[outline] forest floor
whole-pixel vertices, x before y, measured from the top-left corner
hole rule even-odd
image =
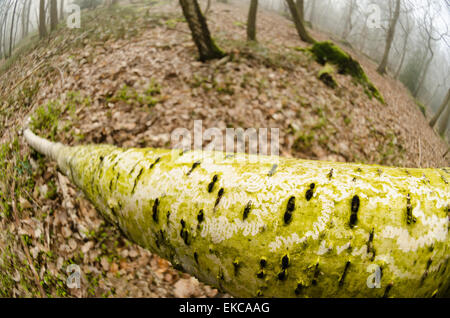
[[[308,46],[300,41],[291,22],[275,13],[263,11],[258,16],[258,44],[247,44],[245,40],[246,9],[215,2],[208,16],[211,31],[220,47],[230,54],[225,59],[202,63],[196,61],[196,50],[177,2],[146,1],[140,4],[83,12],[81,29],[70,30],[62,27],[45,41],[30,40],[30,45],[18,49],[22,54],[11,63],[0,65],[0,253],[0,296],[37,297],[43,293],[52,297],[228,297],[218,291],[175,269],[166,261],[123,238],[117,230],[102,219],[93,207],[56,168],[55,164],[32,151],[24,142],[20,132],[27,118],[31,116],[31,126],[37,134],[67,144],[108,143],[125,147],[172,147],[170,133],[178,127],[192,129],[194,120],[203,120],[203,129],[216,127],[223,131],[228,127],[280,128],[280,152],[282,156],[347,162],[358,162],[411,167],[428,167],[449,166],[449,157],[442,157],[449,146],[434,133],[406,88],[391,78],[378,76],[375,63],[357,55],[367,74],[384,97],[386,104],[370,98],[349,76],[336,74],[338,87],[332,90],[316,77],[322,66],[297,48]],[[82,272],[81,288],[69,289],[66,284],[69,264],[78,264]],[[318,40],[326,40],[326,35],[311,32]]]

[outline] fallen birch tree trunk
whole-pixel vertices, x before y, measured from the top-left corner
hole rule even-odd
[[[85,194],[106,219],[115,224],[129,239],[171,261],[175,267],[195,276],[200,280],[238,297],[424,297],[443,295],[448,289],[450,280],[449,253],[449,208],[450,200],[450,169],[407,169],[370,165],[337,163],[211,152],[152,149],[122,149],[107,145],[68,147],[45,140],[26,130],[23,135],[31,147],[57,161],[59,167]]]

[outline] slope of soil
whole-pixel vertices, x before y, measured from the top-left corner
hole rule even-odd
[[[0,130],[2,134],[0,153],[0,224],[0,296],[38,296],[42,292],[51,297],[81,296],[156,297],[186,296],[203,297],[221,297],[226,296],[171,267],[169,263],[122,238],[117,230],[103,221],[92,207],[56,168],[55,164],[28,149],[19,134],[26,118],[31,115],[31,125],[37,134],[71,145],[82,143],[109,143],[125,147],[172,147],[170,133],[178,127],[192,129],[194,120],[202,120],[204,129],[216,127],[223,131],[228,127],[280,128],[280,151],[283,156],[338,161],[352,161],[414,167],[448,166],[448,158],[442,156],[447,146],[428,126],[426,120],[404,88],[393,80],[379,76],[370,60],[360,60],[368,76],[384,97],[386,105],[368,97],[361,86],[345,75],[336,75],[338,87],[333,90],[316,78],[322,67],[310,56],[294,49],[307,44],[299,41],[294,28],[288,20],[273,13],[261,12],[258,23],[259,44],[247,45],[244,40],[246,12],[236,7],[215,3],[209,15],[211,29],[219,45],[231,55],[223,59],[202,64],[196,61],[196,51],[188,29],[175,3],[146,1],[146,3],[83,14],[83,28],[79,30],[60,29],[47,41],[34,44],[34,50],[16,61],[8,71],[0,75]],[[80,290],[66,287],[69,264],[78,264],[83,272]],[[328,40],[322,34],[313,34],[319,40]]]

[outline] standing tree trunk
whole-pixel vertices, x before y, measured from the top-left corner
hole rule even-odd
[[[210,9],[211,5],[211,0],[207,0],[207,4],[205,9],[204,12],[205,17],[208,13]]]
[[[445,108],[449,103],[450,99],[450,88],[449,88],[445,98],[444,98],[443,102],[439,108],[436,114],[434,115],[429,124],[433,129]]]
[[[14,40],[13,35],[14,26],[16,10],[18,2],[18,0],[16,0],[14,6],[12,17],[12,19],[10,31],[10,41],[9,46],[8,57],[11,57],[12,53],[12,48]]]
[[[304,4],[304,0],[297,0],[296,3],[299,13],[300,17],[302,21],[305,21]]]
[[[342,35],[342,39],[345,40],[347,39],[353,28],[352,18],[355,5],[355,0],[350,0],[350,2],[348,5],[348,10],[346,18],[345,16],[345,21],[344,30]]]
[[[438,131],[439,135],[444,136],[449,126],[450,118],[450,105],[448,102],[445,113],[442,116],[441,120],[439,122],[438,127]]]
[[[250,41],[256,41],[256,21],[258,5],[258,0],[251,0],[250,7],[248,15],[247,32],[247,40]]]
[[[59,7],[60,11],[60,19],[61,21],[64,17],[64,0],[61,0],[60,3],[60,9]]]
[[[425,65],[424,69],[422,73],[418,84],[413,94],[414,97],[417,97],[422,87],[428,72],[429,68],[434,57],[434,53],[435,52],[431,51],[431,55],[429,59],[427,61]]]
[[[393,19],[391,21],[388,32],[386,41],[386,45],[385,50],[382,61],[379,66],[377,70],[377,72],[381,74],[385,74],[388,62],[390,52],[393,40],[394,39],[396,26],[400,15],[401,1],[402,0],[396,0],[396,6]]]
[[[401,71],[402,70],[406,55],[407,51],[407,46],[409,37],[409,33],[407,33],[404,37],[403,48],[400,63],[394,77],[396,79],[398,79],[399,76]]]
[[[58,21],[58,15],[57,0],[51,0],[50,5],[50,27],[51,31],[55,31],[57,27]]]
[[[292,17],[297,30],[298,34],[302,40],[308,43],[314,43],[315,41],[309,34],[306,29],[303,19],[301,19],[301,16],[299,11],[298,8],[294,2],[294,0],[286,0],[287,3]]]
[[[225,55],[217,46],[213,40],[210,34],[205,17],[203,15],[198,4],[197,0],[179,0],[185,17],[187,21],[192,34],[193,39],[198,49],[199,53],[199,59],[204,62],[208,60],[225,57]]]
[[[39,35],[41,39],[47,36],[46,21],[46,15],[45,4],[45,0],[40,0],[39,15]]]

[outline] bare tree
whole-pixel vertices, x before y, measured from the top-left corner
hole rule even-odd
[[[448,104],[449,104],[450,100],[450,89],[449,87],[447,94],[438,110],[431,120],[430,119],[429,125],[434,128],[438,120]]]
[[[349,0],[348,3],[348,9],[346,17],[344,18],[345,20],[344,30],[342,35],[342,39],[346,40],[350,34],[354,26],[353,24],[353,20],[352,19],[353,13],[357,5],[356,0]]]
[[[301,16],[297,6],[294,2],[294,0],[286,0],[286,4],[287,3],[298,34],[302,40],[308,43],[314,43],[315,41],[309,34],[306,29],[303,19],[301,19]]]
[[[442,32],[438,32],[438,31],[434,24],[435,18],[439,10],[436,10],[434,14],[432,7],[433,3],[432,0],[428,0],[428,7],[424,14],[423,21],[421,24],[421,28],[423,32],[425,39],[427,51],[429,54],[429,56],[425,63],[419,78],[418,84],[413,92],[413,96],[417,97],[424,83],[426,78],[432,61],[435,55],[435,43],[444,38],[448,31]]]
[[[447,105],[446,110],[442,116],[441,117],[440,121],[438,121],[438,132],[441,136],[445,135],[446,132],[449,126],[450,118],[450,105],[447,101]]]
[[[46,15],[45,0],[40,0],[39,13],[39,32],[40,38],[43,38],[47,36],[46,21]]]
[[[400,19],[399,23],[402,28],[403,32],[403,42],[400,61],[397,70],[395,74],[395,79],[399,79],[398,78],[403,67],[407,51],[408,42],[413,28],[413,23],[410,18],[409,15],[405,15],[405,23],[403,23]]]
[[[247,29],[247,40],[250,41],[256,41],[256,21],[258,6],[258,0],[251,0],[248,16]]]
[[[59,16],[61,17],[58,17],[62,20],[64,17],[64,0],[60,0],[60,5],[59,7],[60,11]]]
[[[13,38],[13,34],[15,19],[16,12],[18,1],[19,0],[16,0],[14,3],[14,9],[13,9],[11,25],[10,30],[9,47],[9,49],[7,57],[10,57],[12,54],[12,49],[14,40]]]
[[[57,0],[50,0],[50,30],[52,31],[56,30],[58,22],[58,15]]]
[[[395,34],[396,27],[400,14],[401,4],[401,0],[396,0],[396,5],[394,15],[390,22],[390,25],[387,33],[385,50],[384,53],[382,60],[377,70],[377,72],[381,74],[385,74],[388,62],[390,52],[392,44]]]
[[[305,15],[304,0],[297,0],[296,3],[299,13],[300,17],[302,21],[305,21]]]
[[[198,49],[199,53],[199,57],[201,61],[204,61],[223,57],[225,55],[217,46],[213,40],[210,34],[207,24],[206,20],[202,13],[197,0],[179,0],[181,6],[185,17],[187,21],[192,34],[193,39]]]

